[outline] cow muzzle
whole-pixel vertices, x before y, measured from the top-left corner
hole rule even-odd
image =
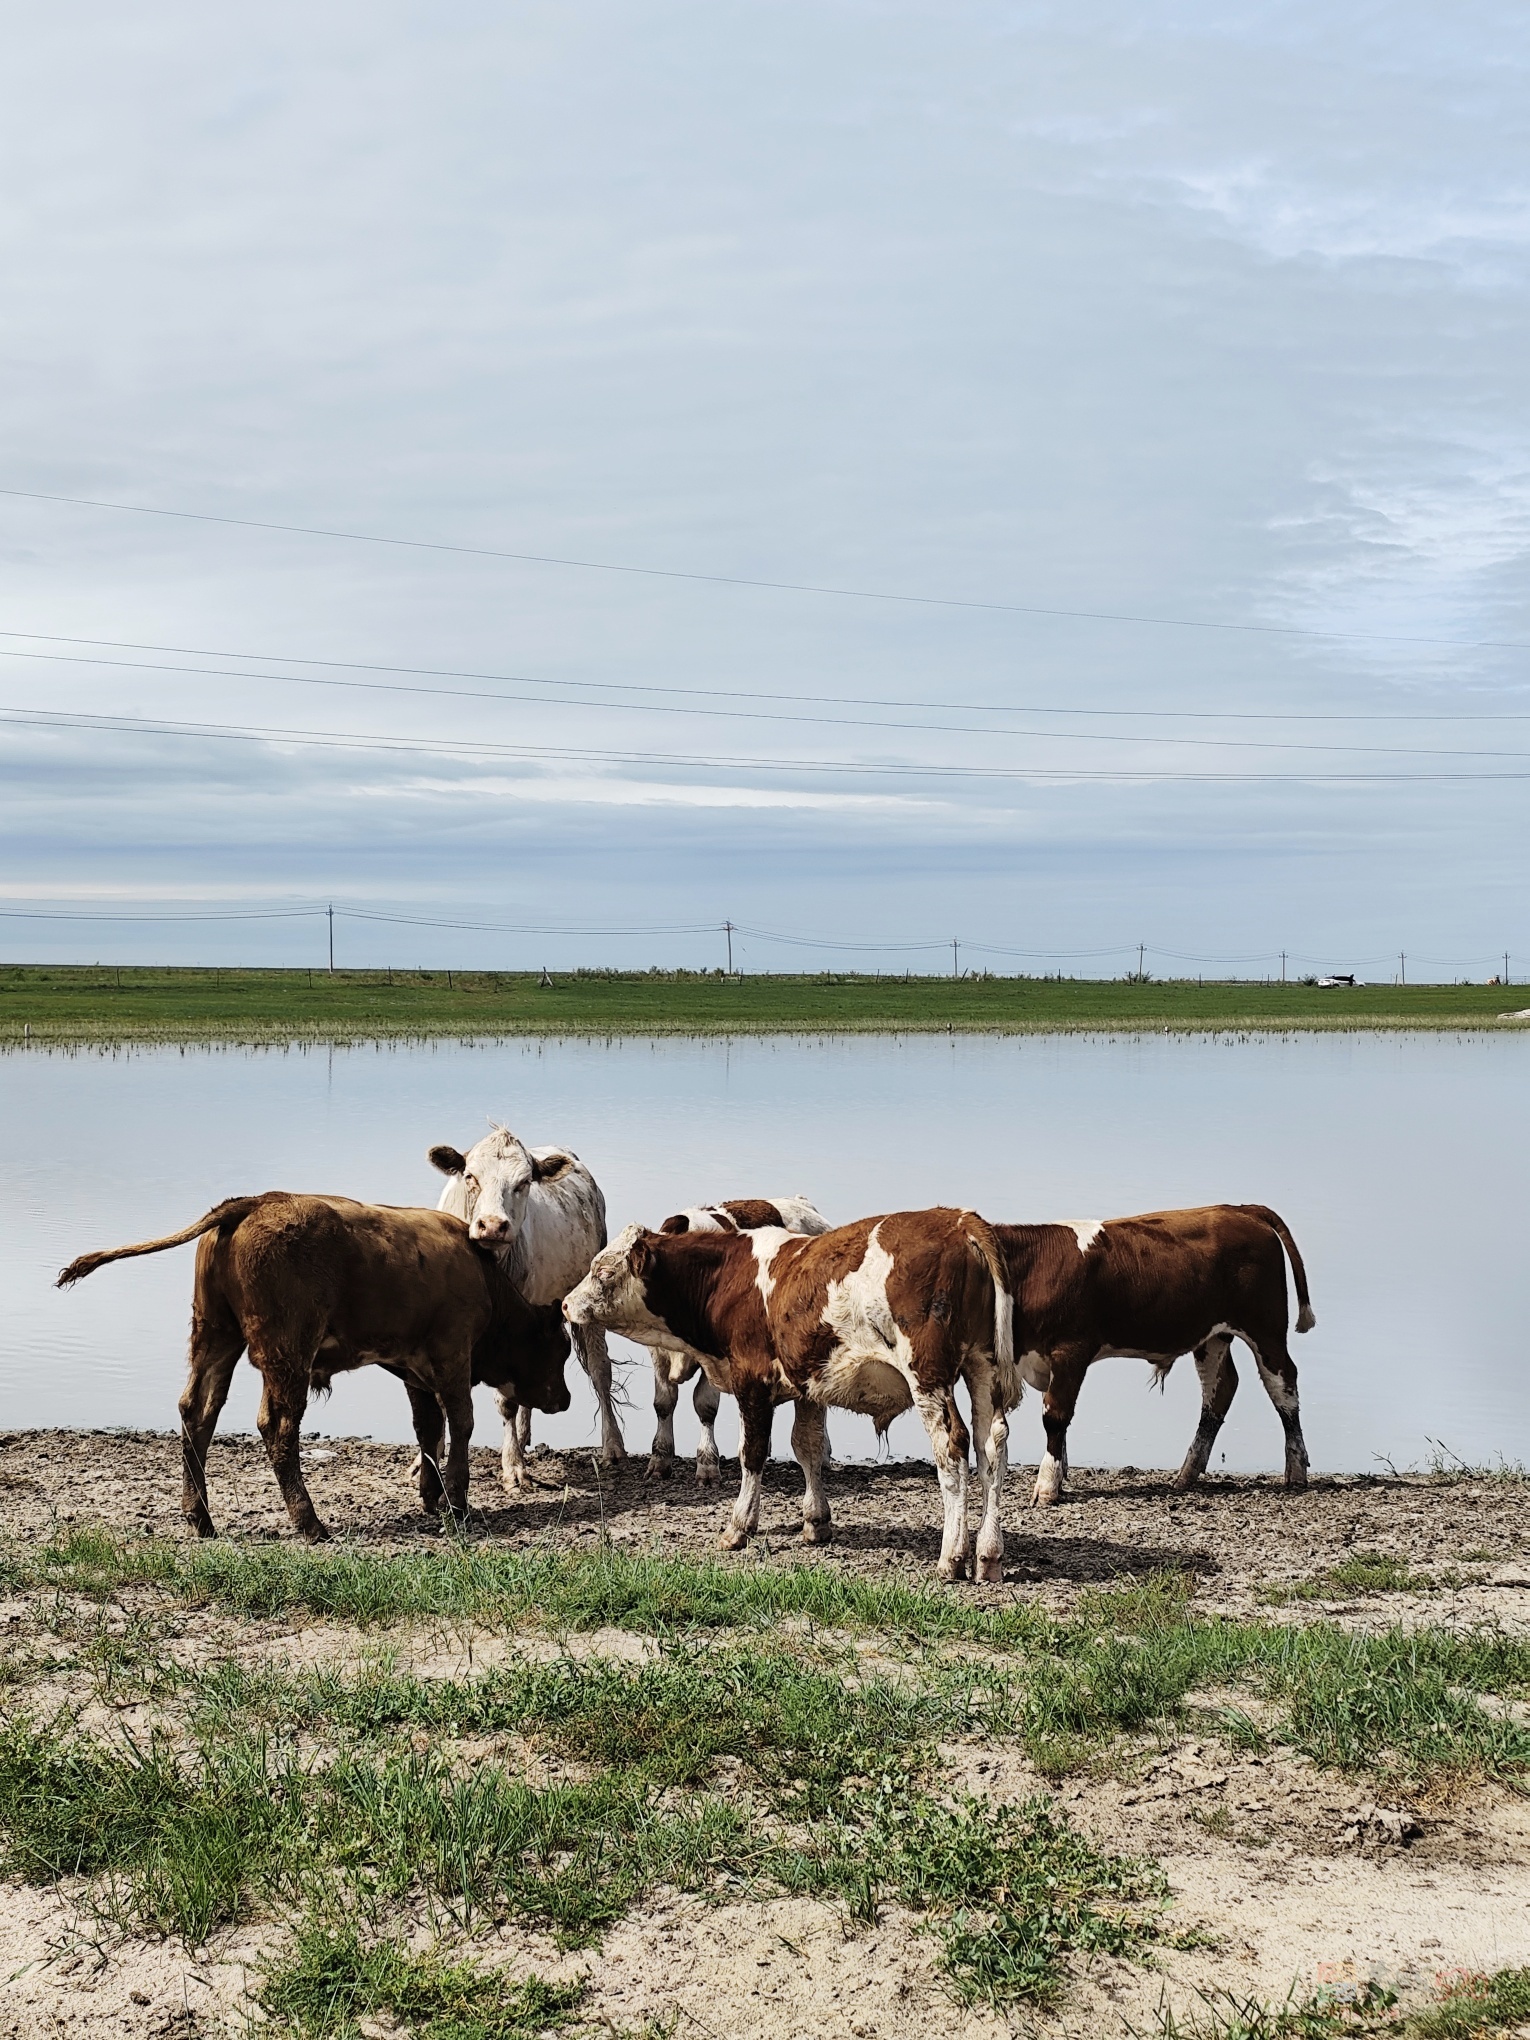
[[[489,1243],[503,1242],[509,1235],[509,1222],[498,1214],[487,1214],[481,1217],[475,1217],[470,1226],[470,1237]]]

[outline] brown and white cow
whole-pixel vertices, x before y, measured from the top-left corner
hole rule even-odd
[[[966,1482],[968,1435],[953,1394],[959,1379],[968,1386],[984,1508],[977,1544],[977,1577],[1001,1578],[1006,1415],[1021,1393],[1013,1358],[1011,1307],[999,1247],[988,1224],[971,1211],[937,1209],[870,1218],[809,1238],[778,1229],[670,1234],[630,1226],[600,1255],[563,1305],[571,1324],[597,1323],[644,1344],[689,1349],[716,1387],[737,1397],[741,1421],[742,1488],[721,1541],[726,1549],[742,1547],[757,1527],[774,1406],[795,1402],[792,1446],[805,1478],[803,1538],[816,1544],[830,1536],[830,1512],[822,1481],[826,1405],[870,1414],[881,1430],[906,1408],[917,1408],[929,1436],[945,1506],[939,1571],[948,1580],[966,1575],[969,1565]]]
[[[1304,1333],[1315,1325],[1302,1257],[1288,1228],[1276,1212],[1260,1205],[1218,1205],[1100,1221],[994,1227],[1014,1300],[1016,1364],[1025,1381],[1044,1393],[1045,1449],[1032,1497],[1039,1506],[1056,1501],[1067,1471],[1067,1432],[1086,1371],[1104,1357],[1140,1357],[1155,1366],[1160,1384],[1178,1357],[1193,1351],[1202,1392],[1200,1424],[1174,1484],[1190,1488],[1202,1474],[1239,1382],[1229,1349],[1235,1337],[1246,1343],[1286,1432],[1285,1477],[1288,1487],[1306,1487],[1309,1463],[1300,1423],[1296,1370],[1287,1348],[1288,1310],[1284,1256],[1289,1256],[1299,1309],[1295,1329]]]
[[[570,1406],[563,1370],[569,1342],[557,1305],[528,1306],[492,1255],[470,1245],[466,1223],[432,1210],[364,1205],[345,1198],[274,1192],[227,1200],[178,1234],[79,1257],[57,1277],[64,1288],[109,1262],[158,1252],[198,1239],[187,1385],[180,1404],[183,1447],[183,1513],[202,1537],[215,1535],[206,1490],[206,1454],[238,1360],[245,1349],[265,1380],[258,1425],[295,1529],[312,1541],[328,1537],[303,1480],[299,1452],[300,1424],[311,1392],[327,1390],[336,1374],[375,1362],[401,1377],[408,1392],[421,1449],[419,1493],[426,1509],[466,1510],[473,1382],[512,1389],[519,1401],[556,1413]],[[450,1451],[441,1466],[443,1413],[450,1430]]]
[[[699,1485],[717,1485],[720,1480],[720,1463],[715,1436],[715,1423],[721,1400],[720,1390],[707,1378],[696,1356],[684,1348],[652,1348],[655,1377],[654,1401],[656,1424],[648,1471],[651,1477],[668,1478],[675,1463],[674,1416],[682,1386],[695,1375],[693,1406],[701,1426],[696,1457],[696,1480]],[[663,1220],[658,1230],[669,1235],[693,1232],[742,1232],[771,1227],[812,1237],[829,1231],[829,1223],[809,1200],[799,1196],[770,1199],[734,1199],[686,1209]]]

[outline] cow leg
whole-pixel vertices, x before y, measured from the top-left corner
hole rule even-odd
[[[1217,1334],[1195,1349],[1194,1360],[1202,1391],[1202,1411],[1197,1431],[1172,1486],[1181,1491],[1191,1488],[1205,1471],[1210,1454],[1237,1389],[1238,1377],[1231,1355],[1229,1337]]]
[[[765,1465],[769,1457],[774,1405],[767,1385],[746,1383],[736,1391],[741,1423],[741,1490],[721,1539],[722,1549],[740,1549],[758,1528]]]
[[[674,1418],[679,1398],[681,1382],[672,1377],[670,1354],[660,1351],[653,1354],[654,1377],[654,1402],[656,1425],[648,1467],[648,1476],[667,1479],[673,1470],[675,1455]]]
[[[1039,1465],[1032,1500],[1034,1506],[1049,1506],[1055,1503],[1062,1490],[1068,1468],[1067,1435],[1088,1363],[1083,1356],[1053,1354],[1049,1386],[1044,1395],[1043,1418],[1046,1448]]]
[[[944,1505],[944,1522],[938,1574],[949,1581],[966,1577],[969,1565],[966,1484],[969,1437],[951,1392],[935,1394],[919,1391],[914,1401],[930,1440]]]
[[[804,1398],[796,1402],[791,1441],[794,1454],[803,1471],[805,1481],[803,1539],[809,1543],[827,1543],[831,1536],[831,1510],[823,1484],[824,1463],[827,1456],[826,1414],[822,1406]]]
[[[1259,1346],[1242,1333],[1253,1352],[1261,1380],[1282,1421],[1285,1433],[1285,1482],[1289,1489],[1304,1489],[1308,1484],[1309,1461],[1301,1426],[1296,1366],[1290,1359],[1282,1333],[1268,1335]]]
[[[503,1422],[501,1461],[502,1484],[507,1492],[514,1494],[523,1491],[529,1483],[525,1462],[526,1443],[529,1438],[529,1410],[523,1412],[513,1388],[504,1388],[496,1391]],[[524,1436],[521,1420],[524,1413],[526,1421]]]
[[[444,1427],[444,1413],[434,1392],[406,1380],[405,1385],[410,1404],[419,1452],[411,1470],[417,1474],[422,1507],[428,1514],[439,1514],[444,1496],[440,1465]]]
[[[696,1457],[696,1481],[698,1485],[720,1485],[720,1461],[715,1435],[715,1423],[721,1404],[721,1392],[701,1371],[693,1395],[693,1407],[700,1424],[700,1435]]]
[[[590,1324],[571,1326],[573,1342],[580,1360],[594,1388],[600,1412],[601,1440],[598,1456],[604,1463],[618,1463],[626,1458],[626,1450],[612,1400],[612,1369],[605,1329],[601,1326]]]
[[[981,1582],[996,1583],[1002,1581],[1003,1534],[1002,1519],[1003,1486],[1007,1467],[1008,1423],[995,1391],[996,1384],[992,1365],[982,1363],[967,1376],[972,1402],[974,1452],[985,1507],[977,1538],[975,1578]]]
[[[470,1445],[474,1416],[468,1357],[465,1353],[458,1371],[440,1389],[438,1406],[444,1409],[449,1434],[447,1455],[442,1477],[447,1507],[459,1518],[466,1515],[470,1467]]]
[[[318,1516],[303,1478],[300,1459],[300,1425],[307,1403],[308,1357],[294,1365],[278,1351],[251,1344],[251,1358],[264,1378],[264,1389],[257,1422],[274,1473],[295,1530],[309,1542],[324,1541],[331,1535]]]
[[[188,1359],[188,1380],[179,1404],[183,1454],[183,1516],[202,1538],[217,1535],[208,1504],[206,1477],[206,1454],[245,1343],[242,1331],[231,1315],[212,1319],[194,1315]]]

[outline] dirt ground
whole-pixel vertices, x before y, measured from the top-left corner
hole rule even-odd
[[[1166,1567],[1192,1571],[1205,1609],[1250,1614],[1260,1589],[1321,1574],[1359,1551],[1378,1551],[1446,1584],[1431,1594],[1304,1603],[1308,1612],[1522,1627],[1530,1611],[1530,1484],[1423,1476],[1321,1476],[1303,1493],[1288,1493],[1276,1477],[1209,1476],[1190,1494],[1174,1494],[1163,1471],[1078,1469],[1057,1506],[1040,1511],[1027,1506],[1035,1467],[1017,1467],[1008,1493],[1005,1585],[963,1591],[1004,1601],[1018,1594],[1062,1609],[1080,1590]],[[470,1494],[477,1532],[510,1545],[612,1542],[687,1556],[711,1555],[739,1480],[737,1461],[724,1461],[721,1487],[699,1487],[687,1460],[666,1480],[648,1478],[646,1455],[601,1468],[587,1451],[557,1455],[534,1450],[531,1492],[512,1498],[501,1490],[497,1454],[475,1449]],[[132,1534],[181,1535],[179,1442],[165,1433],[45,1431],[0,1433],[0,1528],[22,1538],[44,1538],[71,1522],[101,1522]],[[861,1574],[933,1581],[940,1540],[940,1503],[933,1469],[923,1461],[843,1466],[830,1477],[834,1541],[813,1551],[813,1562]],[[373,1545],[408,1546],[441,1533],[421,1511],[407,1472],[413,1448],[329,1437],[305,1446],[305,1474],[319,1512],[337,1537]],[[221,1532],[239,1538],[290,1537],[290,1526],[257,1437],[215,1438],[209,1462],[209,1502]],[[768,1467],[760,1537],[753,1549],[783,1559],[801,1556],[801,1476],[794,1463],[777,1459]]]
[[[1153,2033],[1159,2001],[1194,2010],[1197,1990],[1233,1990],[1265,1999],[1374,1977],[1415,1998],[1454,1974],[1530,1963],[1530,1799],[1480,1783],[1422,1800],[1388,1795],[1277,1747],[1253,1756],[1192,1734],[1050,1788],[1012,1747],[962,1743],[945,1751],[951,1783],[999,1803],[1053,1789],[1069,1817],[1108,1847],[1155,1857],[1170,1881],[1172,1933],[1197,1945],[1155,1948],[1148,1960],[1080,1962],[1055,2010],[1001,2015],[954,2006],[935,1971],[932,1940],[891,1908],[873,1928],[852,1928],[833,1907],[795,1899],[711,1906],[678,1895],[654,1903],[613,1930],[599,1950],[569,1955],[524,1930],[505,1930],[475,1951],[516,1971],[590,1978],[589,2012],[619,2036],[657,2029],[712,2040],[799,2040],[1031,2033],[1075,2040]],[[1322,1478],[1298,1496],[1267,1480],[1212,1478],[1189,1497],[1170,1494],[1163,1473],[1078,1471],[1066,1501],[1046,1513],[1027,1509],[1028,1473],[1017,1474],[1004,1587],[949,1591],[1067,1606],[1082,1590],[1165,1566],[1194,1572],[1197,1608],[1275,1619],[1530,1630],[1530,1490],[1494,1479]],[[246,1978],[263,1949],[247,1929],[201,1951],[105,1938],[67,1893],[0,1884],[0,2040],[151,2040],[247,2029]],[[482,1533],[512,1544],[612,1541],[687,1555],[711,1554],[738,1468],[725,1463],[721,1489],[698,1489],[685,1462],[668,1482],[646,1480],[644,1460],[600,1470],[586,1453],[535,1457],[536,1487],[522,1499],[502,1495],[493,1454],[475,1454],[473,1494]],[[88,1520],[135,1534],[180,1535],[178,1442],[152,1434],[0,1434],[0,1528],[27,1540]],[[915,1581],[933,1577],[940,1509],[932,1470],[923,1463],[844,1467],[830,1479],[836,1539],[809,1562]],[[404,1449],[330,1438],[308,1448],[314,1500],[339,1537],[404,1548],[441,1534],[416,1508]],[[194,1610],[176,1647],[285,1664],[358,1664],[375,1643],[343,1625],[293,1616],[256,1624]],[[225,1532],[247,1538],[291,1535],[259,1443],[234,1437],[216,1445],[209,1470],[213,1512]],[[1431,1591],[1267,1605],[1260,1589],[1321,1575],[1357,1552],[1376,1551],[1438,1582]],[[460,1626],[389,1634],[402,1666],[440,1675],[521,1645],[514,1639],[466,1636]],[[788,1462],[769,1472],[762,1542],[778,1557],[798,1557],[800,1477]],[[572,1640],[582,1649],[641,1655],[645,1639],[615,1634]]]

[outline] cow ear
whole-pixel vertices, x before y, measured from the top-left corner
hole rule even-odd
[[[467,1165],[465,1156],[452,1146],[443,1144],[431,1147],[428,1152],[428,1158],[437,1170],[449,1176],[465,1174]]]
[[[542,1158],[534,1158],[532,1166],[533,1180],[540,1182],[555,1182],[575,1167],[575,1157],[562,1153],[555,1153]]]
[[[651,1251],[645,1237],[639,1237],[630,1247],[627,1257],[627,1264],[632,1274],[640,1277],[646,1272],[651,1260]]]
[[[659,1230],[666,1235],[684,1235],[690,1230],[690,1221],[687,1214],[682,1213],[668,1217],[663,1221]]]

